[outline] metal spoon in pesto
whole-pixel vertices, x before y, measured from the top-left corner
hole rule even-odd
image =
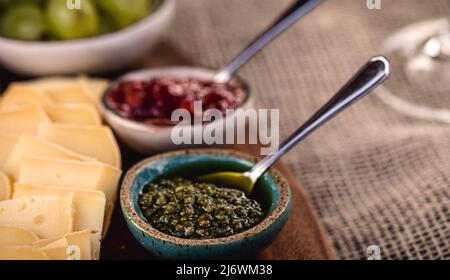
[[[314,131],[355,102],[372,91],[389,77],[390,73],[390,65],[388,60],[384,56],[372,57],[331,99],[304,124],[300,128],[284,141],[279,150],[273,154],[266,157],[258,163],[250,170],[244,173],[236,172],[220,172],[203,175],[198,178],[199,181],[215,183],[219,186],[224,186],[238,189],[244,191],[247,195],[251,194],[255,185],[258,180],[277,160]]]

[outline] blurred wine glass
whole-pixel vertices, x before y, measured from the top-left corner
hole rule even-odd
[[[424,119],[450,123],[450,0],[448,0],[447,18],[430,20],[411,24],[395,32],[385,40],[382,46],[382,53],[391,59],[393,76],[381,89],[380,96],[385,103],[406,114]]]

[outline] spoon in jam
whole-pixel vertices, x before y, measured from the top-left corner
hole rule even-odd
[[[325,0],[298,0],[283,13],[276,21],[251,43],[238,55],[229,63],[218,71],[214,77],[214,81],[219,82],[224,82],[229,81],[235,72],[275,38],[288,28],[315,8]]]
[[[275,162],[292,148],[313,132],[352,104],[372,91],[389,77],[390,73],[390,65],[388,60],[382,56],[378,56],[370,59],[330,100],[307,121],[295,132],[282,143],[278,151],[264,158],[250,170],[244,173],[236,172],[220,172],[208,174],[199,177],[198,181],[215,183],[219,186],[224,186],[238,189],[244,191],[247,195],[251,194],[255,185],[258,180]]]

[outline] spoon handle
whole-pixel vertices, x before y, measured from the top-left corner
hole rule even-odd
[[[337,93],[336,95],[317,112],[303,125],[287,139],[283,143],[278,151],[273,154],[266,157],[256,165],[249,173],[250,178],[255,181],[273,164],[283,155],[298,143],[303,140],[311,133],[348,107],[354,102],[368,94],[389,77],[390,73],[390,66],[389,61],[384,57],[380,56],[371,58],[368,63],[363,66]]]
[[[233,73],[238,69],[270,42],[293,24],[312,10],[324,0],[298,0],[289,8],[284,12],[280,18],[247,47],[227,65],[218,71],[214,80],[223,82],[229,80]]]

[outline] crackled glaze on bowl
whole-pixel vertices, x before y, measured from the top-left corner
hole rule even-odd
[[[266,217],[260,224],[246,231],[227,237],[214,239],[198,240],[182,239],[165,234],[153,228],[144,218],[137,204],[137,197],[146,183],[172,172],[189,165],[198,165],[199,167],[207,165],[215,170],[232,166],[239,172],[248,169],[257,159],[247,154],[231,150],[213,149],[194,149],[167,153],[152,157],[137,164],[128,172],[122,186],[121,193],[121,207],[129,229],[142,246],[154,255],[164,258],[185,259],[236,258],[252,256],[270,244],[275,238],[287,221],[291,206],[290,188],[285,180],[277,170],[272,169],[262,177],[257,187],[261,188],[260,198],[265,201]],[[207,172],[211,170],[199,170],[195,172]]]

